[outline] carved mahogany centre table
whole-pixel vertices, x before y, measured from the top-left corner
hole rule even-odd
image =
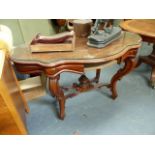
[[[46,52],[40,53],[31,53],[29,47],[24,46],[18,47],[14,49],[14,53],[11,57],[12,62],[13,61],[16,68],[20,73],[30,74],[33,73],[44,73],[49,79],[49,88],[51,95],[57,99],[59,103],[59,115],[60,119],[64,119],[65,113],[65,101],[68,97],[72,97],[76,95],[81,92],[85,92],[85,91],[99,88],[105,85],[100,83],[99,82],[100,72],[102,67],[115,61],[119,64],[124,62],[124,67],[120,69],[112,78],[110,84],[106,85],[111,90],[113,99],[117,97],[116,85],[118,80],[120,80],[123,76],[127,74],[135,67],[136,63],[136,57],[137,51],[141,44],[141,37],[135,34],[127,32],[123,32],[120,38],[104,48],[98,49],[86,46],[87,38],[77,38],[75,45],[75,51],[71,52],[54,52],[44,53]],[[82,75],[79,79],[79,83],[74,83],[72,87],[78,92],[74,94],[65,95],[65,91],[69,88],[60,87],[59,83],[60,75],[64,72],[68,72],[80,74]],[[85,75],[85,69],[92,68],[96,70],[96,76],[90,81]]]
[[[131,32],[133,32],[139,34],[142,38],[142,40],[149,43],[153,43],[153,50],[151,54],[147,56],[140,56],[139,62],[139,66],[142,62],[143,63],[149,64],[152,68],[151,78],[150,78],[152,86],[155,88],[155,19],[144,19],[146,20],[141,19],[137,20],[139,19],[135,20],[129,20],[121,22],[120,26],[125,30]]]

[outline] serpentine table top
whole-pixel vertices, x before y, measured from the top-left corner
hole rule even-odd
[[[140,46],[141,39],[138,35],[131,33],[127,32],[123,32],[121,38],[115,41],[108,46],[105,47],[100,49],[89,47],[86,45],[87,39],[85,38],[76,39],[75,47],[75,51],[71,52],[52,52],[46,53],[48,52],[42,53],[31,53],[30,48],[27,46],[18,46],[18,47],[14,49],[14,53],[11,58],[14,62],[25,64],[32,64],[30,63],[37,64],[43,66],[50,66],[50,67],[62,64],[69,63],[85,63],[83,64],[91,63],[95,63],[106,62],[114,59],[119,57],[125,53],[127,51],[132,48],[136,48]]]

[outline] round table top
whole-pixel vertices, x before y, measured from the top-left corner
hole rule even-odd
[[[124,21],[120,23],[120,27],[130,32],[137,33],[137,34],[149,37],[155,38],[155,19],[132,19],[134,20],[130,20]]]
[[[128,51],[129,49],[136,48],[140,47],[141,43],[141,38],[139,35],[128,32],[122,32],[121,37],[107,46],[103,48],[99,49],[87,46],[87,39],[85,38],[76,39],[75,48],[75,50],[71,52],[52,52],[46,53],[48,52],[38,53],[31,53],[30,48],[25,46],[20,46],[14,49],[13,55],[11,56],[11,60],[16,63],[27,64],[36,64],[44,66],[55,66],[60,64],[71,63],[76,63],[91,64],[96,63],[107,62],[116,59],[120,57]]]

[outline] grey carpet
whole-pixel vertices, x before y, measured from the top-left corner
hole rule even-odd
[[[85,135],[117,134],[155,134],[155,91],[149,85],[149,80],[151,69],[148,65],[143,64],[138,68],[119,81],[117,85],[118,97],[115,101],[110,98],[111,93],[108,89],[104,87],[99,90],[87,92],[66,101],[66,116],[63,122],[57,118],[57,112],[58,108],[56,100],[47,94],[47,95],[31,101],[29,104],[31,112],[27,115],[27,119],[29,134],[58,135],[72,135],[76,134]],[[117,71],[120,66],[115,65],[115,66],[104,69],[102,73],[100,81],[109,82],[113,74]],[[76,75],[69,73],[62,74],[60,84],[66,86],[71,83],[76,82],[79,75]],[[148,46],[145,42],[139,52],[140,55],[145,55],[150,53],[152,49],[152,46]],[[87,72],[88,77],[92,78],[95,74],[95,72]]]

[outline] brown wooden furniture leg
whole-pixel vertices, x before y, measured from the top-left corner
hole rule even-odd
[[[155,88],[155,43],[153,46],[153,50],[151,55],[153,62],[152,66],[151,79],[150,77],[151,81],[152,87]]]
[[[134,69],[137,63],[136,58],[135,60],[136,53],[136,49],[135,51],[131,51],[127,53],[124,57],[125,58],[122,58],[125,64],[123,68],[121,69],[112,77],[110,85],[108,86],[111,90],[112,94],[112,98],[114,99],[118,96],[116,88],[117,81],[120,80],[122,80],[120,79]]]
[[[155,65],[153,68],[152,66],[151,79],[151,84],[154,89],[155,87]]]
[[[99,81],[101,70],[102,69],[97,69],[96,72],[96,78],[95,76],[94,80],[97,84]]]
[[[30,109],[24,95],[20,87],[19,83],[17,79],[13,68],[10,62],[9,63],[10,67],[11,65],[11,71],[14,79],[19,90],[19,92],[22,98],[24,104],[25,112],[28,113],[30,112]]]
[[[152,87],[155,88],[155,43],[153,46],[153,50],[151,54],[152,55],[146,56],[141,56],[140,59],[141,64],[142,62],[147,64],[151,66],[152,67],[152,71],[150,79]]]
[[[155,57],[155,43],[153,46],[153,50],[151,54],[152,55]]]
[[[60,108],[59,115],[60,119],[62,119],[63,121],[65,114],[65,98],[64,93],[59,85],[59,81],[60,75],[53,78],[54,77],[51,77],[49,79],[49,88],[51,92],[51,94],[55,96],[59,103],[59,110]]]

